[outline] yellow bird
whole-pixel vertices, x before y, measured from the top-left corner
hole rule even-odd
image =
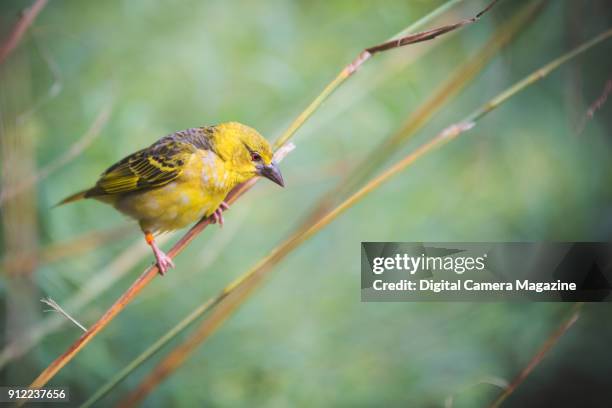
[[[162,138],[150,146],[126,157],[106,170],[93,187],[72,195],[61,201],[59,205],[87,198],[93,198],[112,205],[118,210],[138,221],[148,243],[151,247],[162,275],[175,264],[155,243],[154,234],[183,228],[205,216],[210,216],[213,223],[223,224],[223,213],[228,207],[224,200],[226,196],[235,186],[257,176],[265,177],[281,186],[285,185],[280,171],[273,159],[273,153],[270,144],[254,129],[236,122],[230,122],[213,126],[188,129],[176,132]]]

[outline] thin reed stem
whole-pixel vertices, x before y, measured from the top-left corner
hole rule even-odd
[[[515,391],[517,387],[525,381],[525,380],[566,332],[576,323],[580,316],[580,311],[584,303],[580,302],[574,305],[571,315],[561,323],[561,324],[545,341],[526,366],[510,384],[503,391],[490,406],[490,408],[497,408]]]
[[[17,46],[25,33],[32,24],[38,15],[47,4],[47,0],[36,0],[31,7],[24,10],[20,18],[17,22],[5,41],[0,47],[0,64],[4,63],[6,59]]]
[[[565,63],[588,50],[594,46],[612,37],[612,28],[605,31],[588,41],[575,48],[561,57],[554,60],[533,73],[529,76],[518,82],[515,85],[499,95],[467,118],[467,122],[474,122],[504,103],[508,99],[518,92],[545,77]]]
[[[414,162],[473,128],[479,120],[532,84],[542,79],[549,73],[596,45],[611,37],[612,30],[611,29],[558,58],[513,85],[458,122],[446,128],[435,137],[421,146],[365,185],[335,208],[324,215],[307,227],[298,228],[298,230],[245,273],[230,283],[215,297],[206,301],[170,331],[174,334],[170,337],[165,336],[150,347],[127,367],[114,377],[86,402],[84,406],[90,406],[167,343],[201,316],[213,308],[211,313],[187,339],[167,355],[118,406],[131,407],[138,404],[166,378],[178,369],[191,353],[207,339],[258,286],[272,268],[286,257],[290,252],[330,223],[341,214],[384,183],[404,170]],[[545,353],[565,331],[561,331],[555,338],[554,342],[547,346]],[[529,374],[534,365],[530,365]]]

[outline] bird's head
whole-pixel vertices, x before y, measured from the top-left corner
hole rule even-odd
[[[273,153],[269,142],[254,129],[245,125],[235,122],[229,122],[221,124],[215,126],[214,139],[215,149],[218,155],[229,165],[231,169],[237,176],[239,182],[244,182],[255,176],[259,176],[267,178],[280,186],[284,186],[283,178],[277,164],[273,160]]]

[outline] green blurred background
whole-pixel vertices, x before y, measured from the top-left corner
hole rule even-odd
[[[480,122],[474,130],[395,177],[294,252],[276,268],[271,278],[184,366],[145,401],[147,407],[186,406],[442,406],[451,398],[456,406],[484,406],[500,391],[484,382],[511,381],[569,311],[570,304],[360,303],[360,241],[518,241],[607,240],[612,230],[611,102],[603,106],[589,122],[583,120],[589,105],[600,96],[612,73],[611,40],[531,87]],[[91,145],[35,185],[4,201],[2,208],[1,251],[2,345],[22,344],[52,316],[38,300],[51,297],[85,325],[91,325],[152,261],[136,225],[100,202],[85,202],[52,209],[58,200],[95,182],[97,176],[113,162],[175,130],[233,120],[249,124],[270,139],[276,138],[333,76],[363,48],[381,42],[440,5],[442,1],[175,1],[115,0],[100,2],[51,0],[0,72],[2,190],[8,190],[65,155],[103,110],[110,108],[110,116]],[[214,294],[282,241],[318,199],[397,128],[463,62],[469,59],[503,24],[532,1],[504,1],[482,21],[436,41],[384,53],[370,61],[336,93],[295,136],[296,150],[282,163],[286,189],[262,182],[227,213],[225,228],[208,228],[176,261],[177,268],[154,282],[50,383],[70,386],[73,403],[81,402],[202,301]],[[522,77],[581,42],[610,27],[612,10],[606,0],[553,1],[452,101],[394,157],[399,158]],[[612,325],[609,304],[588,304],[577,324],[567,333],[522,387],[508,400],[507,406],[536,406],[575,403],[597,406],[610,395]],[[80,335],[77,327],[66,324],[46,333],[27,353],[7,361],[5,348],[0,384],[25,385]],[[0,33],[4,39],[27,1],[3,1],[0,5]],[[103,401],[103,407],[119,400],[152,368],[158,356],[135,372]],[[485,2],[466,0],[434,23],[441,24],[472,16]],[[94,288],[90,300],[74,303],[85,288]]]

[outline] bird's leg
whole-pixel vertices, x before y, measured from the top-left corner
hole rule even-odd
[[[160,249],[155,242],[154,237],[152,233],[147,231],[145,234],[145,238],[146,242],[150,245],[153,251],[158,267],[160,275],[164,276],[169,269],[174,267],[174,264],[171,258]]]
[[[211,216],[211,221],[209,222],[215,224],[217,223],[222,227],[224,223],[223,212],[224,211],[229,209],[229,205],[224,201],[222,201],[218,208],[215,210]]]

